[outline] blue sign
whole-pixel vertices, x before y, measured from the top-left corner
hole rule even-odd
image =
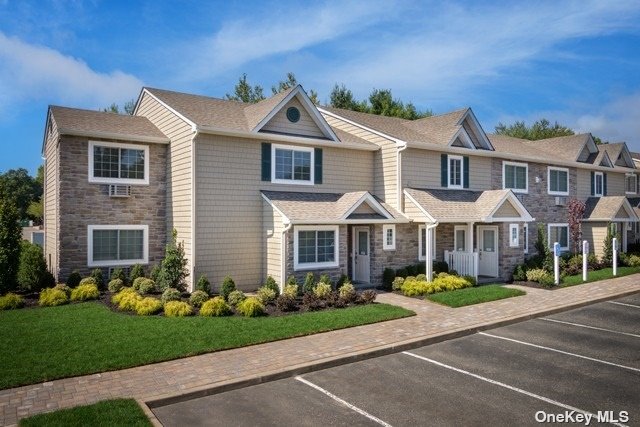
[[[554,245],[554,256],[559,257],[561,254],[560,248],[560,244],[557,242],[555,242]]]

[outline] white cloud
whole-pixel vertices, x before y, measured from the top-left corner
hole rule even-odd
[[[117,70],[109,73],[101,73],[92,69],[80,59],[65,55],[48,47],[29,44],[15,37],[8,37],[0,31],[0,118],[11,107],[33,100],[56,103],[64,103],[76,106],[84,106],[92,108],[109,105],[114,102],[121,104],[137,95],[142,85],[141,81],[134,76]]]

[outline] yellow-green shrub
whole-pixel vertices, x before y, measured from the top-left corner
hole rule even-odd
[[[143,299],[134,289],[129,287],[124,287],[120,292],[113,296],[111,300],[113,304],[117,305],[120,310],[129,311],[136,311],[137,303]]]
[[[275,291],[271,288],[266,286],[262,286],[262,287],[258,289],[257,293],[256,293],[258,298],[263,304],[267,304],[274,301],[277,297],[277,295]]]
[[[57,284],[54,288],[54,289],[58,289],[63,291],[68,296],[66,297],[70,297],[72,289],[72,288],[68,286],[65,284]]]
[[[332,285],[324,282],[320,282],[314,287],[313,292],[317,298],[322,298],[320,299],[326,298],[330,295],[332,291]],[[344,284],[343,287],[345,286]]]
[[[413,279],[415,280],[405,280],[401,286],[400,291],[406,296],[415,296],[424,295],[429,293],[433,293],[432,287],[430,283],[425,281],[420,281]]]
[[[98,289],[96,285],[90,284],[83,284],[73,289],[71,293],[71,301],[82,301],[95,299],[99,298],[100,294]]]
[[[172,317],[182,317],[189,316],[193,314],[193,309],[188,303],[180,301],[168,301],[164,306],[164,310],[165,316]]]
[[[22,297],[16,294],[12,293],[8,293],[4,296],[0,297],[0,310],[4,310],[15,309],[22,307],[24,305],[24,301]]]
[[[472,283],[466,279],[467,278],[446,274],[448,273],[440,273],[437,277],[433,282],[434,286],[439,286],[443,290],[453,290],[460,289],[472,286]]]
[[[48,288],[40,291],[39,301],[39,305],[44,307],[51,306],[57,306],[65,304],[69,302],[67,295],[63,290],[54,288]]]
[[[640,266],[640,257],[636,255],[630,255],[628,258],[628,265],[631,267],[636,267]]]
[[[209,295],[205,292],[204,291],[196,290],[191,295],[189,299],[189,303],[193,306],[196,307],[200,307],[209,299]]]
[[[95,278],[93,277],[85,277],[80,281],[79,285],[93,284],[97,286],[97,282]]]
[[[344,299],[348,299],[355,298],[356,294],[355,288],[351,282],[347,281],[338,289],[340,298]]]
[[[147,297],[141,299],[136,302],[135,311],[138,315],[150,315],[155,314],[162,310],[163,306],[161,301],[159,299],[151,297]]]
[[[471,282],[463,277],[456,276],[445,273],[439,273],[436,277],[433,282],[429,282],[415,279],[411,280],[408,279],[404,281],[399,290],[406,296],[420,296],[443,291],[449,291],[474,286]]]
[[[254,297],[249,297],[237,305],[236,310],[242,315],[246,317],[256,317],[264,314],[264,306],[258,298]]]
[[[298,293],[298,285],[296,284],[286,284],[283,290],[283,294],[293,298],[296,298]]]
[[[218,296],[208,300],[202,306],[200,310],[200,315],[209,317],[214,316],[216,317],[228,315],[232,313],[230,307],[222,297]]]
[[[546,276],[549,274],[543,269],[531,269],[526,272],[526,277],[528,281],[538,282]]]
[[[227,298],[228,303],[232,306],[235,306],[241,302],[245,299],[246,299],[245,293],[239,290],[235,290],[231,292],[230,292]]]

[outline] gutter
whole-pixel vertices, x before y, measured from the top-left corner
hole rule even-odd
[[[57,130],[59,135],[74,136],[89,137],[109,139],[114,139],[148,143],[170,144],[170,140],[165,137],[158,137],[117,133],[112,132],[90,131],[80,131],[61,128]]]
[[[404,214],[404,207],[402,201],[402,196],[403,192],[402,185],[402,151],[407,150],[407,145],[405,144],[403,145],[399,145],[397,151],[397,174],[396,172],[397,178],[397,210],[403,214]]]

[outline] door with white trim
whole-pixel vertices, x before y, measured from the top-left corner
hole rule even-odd
[[[354,282],[369,283],[370,281],[370,256],[369,227],[354,227],[353,232],[353,278]]]
[[[478,252],[479,256],[478,275],[483,276],[498,277],[498,226],[478,226]]]

